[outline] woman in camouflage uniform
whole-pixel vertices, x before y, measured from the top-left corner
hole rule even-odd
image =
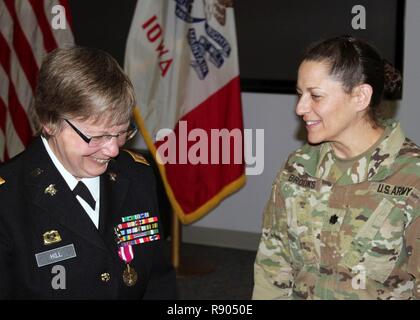
[[[382,97],[398,93],[401,87],[401,78],[398,72],[369,45],[348,35],[319,42],[308,49],[299,67],[297,87],[298,98],[296,112],[306,124],[308,144],[291,154],[274,181],[270,200],[265,208],[262,236],[255,264],[255,282],[253,299],[414,299],[420,297],[420,236],[420,148],[404,136],[398,122],[381,120],[379,114]]]

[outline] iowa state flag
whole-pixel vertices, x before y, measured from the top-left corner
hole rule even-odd
[[[243,125],[240,92],[238,59],[232,1],[220,0],[138,0],[126,46],[125,69],[134,84],[138,101],[138,107],[135,114],[145,141],[157,161],[171,204],[182,223],[190,223],[201,217],[214,207],[224,198],[241,187],[245,182],[243,154]]]

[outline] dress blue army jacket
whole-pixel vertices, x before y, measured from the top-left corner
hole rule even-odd
[[[96,228],[50,159],[40,138],[37,138],[25,151],[0,167],[0,298],[7,299],[173,299],[176,295],[175,273],[169,261],[164,239],[132,245],[134,257],[129,266],[137,273],[137,282],[129,287],[123,280],[123,274],[127,267],[125,262],[119,257],[117,239],[115,228],[123,222],[121,218],[147,212],[153,220],[157,220],[157,229],[161,231],[153,170],[145,163],[140,163],[139,158],[123,151],[115,159],[110,161],[106,172],[100,176],[100,209],[99,228]]]

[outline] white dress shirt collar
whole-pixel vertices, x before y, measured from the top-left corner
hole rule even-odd
[[[82,198],[78,196],[76,197],[98,229],[99,221],[100,187],[100,177],[99,177],[87,178],[82,178],[81,180],[87,187],[91,193],[96,202],[95,210],[92,209]],[[79,180],[72,175],[62,164],[56,156],[51,148],[48,143],[47,139],[41,136],[42,141],[45,147],[47,152],[55,166],[62,176],[71,190],[75,188]]]

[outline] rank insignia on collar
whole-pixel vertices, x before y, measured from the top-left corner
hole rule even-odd
[[[329,223],[332,224],[333,224],[337,223],[338,219],[338,217],[335,213],[334,215],[330,217]]]
[[[130,154],[130,155],[134,160],[136,162],[144,164],[148,166],[150,166],[149,162],[141,155],[132,151],[127,149],[122,149],[125,151]]]
[[[55,188],[55,184],[50,184],[44,191],[45,194],[50,194],[48,195],[53,196],[57,193],[57,189]]]
[[[108,175],[110,180],[114,182],[117,180],[117,174],[113,172],[109,172]]]
[[[48,245],[60,242],[62,240],[60,235],[58,231],[54,230],[52,230],[44,233],[43,236],[44,245]]]
[[[6,182],[1,176],[0,179],[0,185],[4,184]]]
[[[37,177],[43,173],[43,170],[41,168],[37,168],[33,170],[32,169],[31,173],[30,173],[32,177]]]

